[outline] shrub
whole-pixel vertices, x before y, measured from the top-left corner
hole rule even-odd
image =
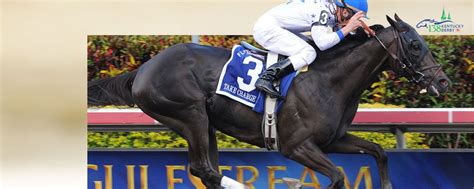
[[[171,131],[162,131],[160,132],[88,132],[88,147],[91,148],[184,148],[188,146],[186,141],[176,133]],[[241,142],[234,138],[218,132],[216,136],[218,140],[218,147],[221,148],[258,148],[258,147],[242,142]]]
[[[175,44],[182,43],[187,43],[191,42],[191,36],[184,35],[154,36],[138,36],[132,35],[128,36],[119,36],[115,35],[111,36],[97,36],[88,36],[88,80],[111,77],[134,70],[164,49]]]
[[[245,41],[255,46],[260,47],[262,47],[256,43],[252,36],[244,35],[202,35],[204,36],[200,36],[200,44],[205,45],[220,47],[226,48],[231,50],[233,46],[238,44],[242,41]]]

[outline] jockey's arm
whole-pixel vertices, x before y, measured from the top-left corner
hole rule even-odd
[[[345,36],[341,29],[336,32],[333,32],[331,27],[330,27],[323,25],[314,25],[311,29],[311,34],[313,39],[315,43],[321,51],[323,51],[332,47],[339,43],[344,37]]]
[[[306,6],[304,10],[306,14],[307,19],[311,25],[311,35],[315,43],[321,51],[326,50],[334,46],[340,42],[345,36],[342,30],[335,32],[333,31],[332,27],[336,24],[334,16],[329,8],[318,3],[311,3]]]
[[[365,14],[365,13],[361,11],[352,16],[351,18],[348,22],[347,25],[335,32],[334,33],[332,29],[330,26],[326,25],[327,22],[323,24],[321,24],[321,18],[319,22],[315,22],[311,28],[311,34],[314,41],[318,48],[323,51],[332,47],[340,42],[346,36],[352,31],[356,29],[361,26],[361,22],[359,21]]]

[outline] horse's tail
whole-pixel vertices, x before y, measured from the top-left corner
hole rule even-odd
[[[133,83],[135,77],[137,73],[137,70],[114,77],[101,79],[88,82],[88,105],[96,106],[115,105],[125,105],[132,106],[135,104],[131,94],[131,90]]]

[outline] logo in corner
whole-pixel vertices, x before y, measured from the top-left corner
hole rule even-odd
[[[416,24],[416,28],[425,28],[430,32],[459,32],[463,29],[464,25],[462,24],[455,23],[452,19],[450,11],[446,14],[444,7],[441,15],[440,20],[441,21],[438,21],[434,19],[426,19],[422,20]]]

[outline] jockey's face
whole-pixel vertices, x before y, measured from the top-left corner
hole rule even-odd
[[[336,13],[338,20],[338,24],[342,26],[345,26],[350,19],[355,13],[354,11],[348,8],[339,7],[338,5]]]

